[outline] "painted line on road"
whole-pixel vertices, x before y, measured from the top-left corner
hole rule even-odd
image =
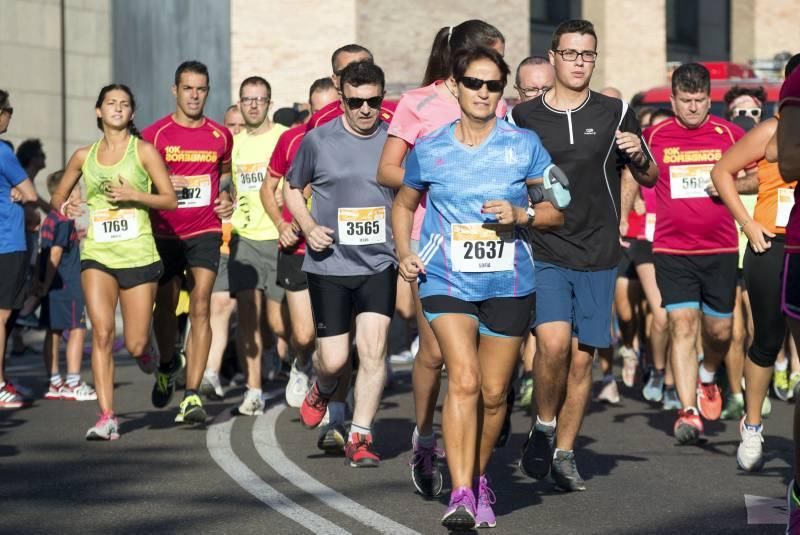
[[[219,414],[207,430],[207,447],[212,458],[237,484],[265,504],[279,513],[302,526],[313,533],[322,533],[334,535],[351,535],[348,531],[305,508],[290,499],[265,482],[236,456],[231,444],[231,434],[233,421],[230,411],[226,410]]]
[[[744,494],[744,499],[747,512],[748,525],[773,524],[785,525],[788,520],[788,506],[786,498],[776,498]]]
[[[258,416],[252,430],[253,440],[257,451],[264,461],[277,473],[305,492],[312,495],[330,507],[381,533],[409,535],[420,535],[419,533],[354,501],[320,482],[304,471],[284,454],[278,442],[276,434],[276,423],[279,416],[286,408],[286,403],[280,403],[267,410],[265,414]]]

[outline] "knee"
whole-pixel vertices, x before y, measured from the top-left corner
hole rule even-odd
[[[713,345],[724,345],[731,342],[733,331],[731,321],[719,321],[707,326],[704,330],[704,339],[709,343]],[[744,337],[742,334],[742,341]]]
[[[92,326],[92,334],[93,344],[105,349],[111,348],[114,340],[114,331],[113,327],[100,326],[96,324]]]
[[[292,328],[292,339],[295,349],[299,351],[306,351],[312,348],[315,340],[314,330],[305,328]]]
[[[669,318],[669,327],[671,335],[674,341],[687,340],[694,340],[696,333],[696,327],[695,318],[680,315]]]
[[[565,359],[570,351],[571,341],[570,337],[564,340],[559,337],[545,337],[537,336],[537,360],[541,359],[545,359],[549,360],[554,359]]]
[[[134,339],[126,339],[125,344],[127,351],[132,355],[136,357],[143,355],[148,349],[149,342],[147,337],[138,337]]]
[[[339,375],[345,367],[350,354],[336,351],[325,351],[320,349],[315,356],[315,368],[321,375],[334,376]]]
[[[507,404],[507,398],[508,390],[507,388],[497,389],[488,388],[484,387],[481,391],[484,409],[485,410],[492,413],[495,413]]]
[[[667,331],[668,327],[668,319],[666,314],[657,313],[653,315],[652,324],[651,326],[652,330],[656,332],[663,333]]]
[[[190,302],[190,317],[193,324],[201,322],[208,322],[210,315],[210,307],[208,300],[200,299]]]
[[[466,370],[457,374],[449,374],[448,379],[448,395],[453,395],[459,398],[464,398],[477,397],[481,390],[481,378],[478,370]]]

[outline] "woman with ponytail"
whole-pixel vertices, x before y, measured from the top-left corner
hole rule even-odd
[[[102,87],[96,103],[97,124],[104,136],[92,145],[78,149],[70,158],[61,181],[51,200],[52,207],[63,217],[75,218],[83,214],[82,206],[70,194],[82,176],[85,181],[89,222],[88,233],[81,252],[81,280],[86,304],[92,327],[92,369],[101,413],[98,421],[86,434],[86,440],[113,440],[119,438],[118,422],[113,410],[115,311],[118,300],[122,310],[125,346],[145,373],[153,373],[158,360],[150,351],[150,326],[157,282],[163,268],[152,234],[148,209],[171,210],[177,208],[177,199],[161,156],[152,145],[141,140],[133,122],[135,103],[131,90],[121,83]]]

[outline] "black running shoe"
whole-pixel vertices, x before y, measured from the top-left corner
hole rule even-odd
[[[154,407],[159,408],[165,408],[170,402],[175,390],[175,385],[176,377],[182,366],[182,361],[179,356],[178,358],[173,358],[169,371],[163,372],[159,367],[155,373],[156,379],[151,396],[151,400]]]
[[[553,426],[545,426],[537,423],[532,428],[522,451],[522,457],[519,463],[520,469],[528,476],[539,480],[544,479],[549,473],[554,453],[556,428]]]
[[[568,451],[558,451],[553,459],[550,474],[557,488],[566,492],[581,491],[586,490],[586,486],[584,481],[578,472],[575,460],[574,452]]]

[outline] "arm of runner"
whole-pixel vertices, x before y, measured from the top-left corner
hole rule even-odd
[[[766,121],[751,130],[741,139],[723,154],[721,159],[716,163],[711,172],[711,179],[719,197],[729,210],[746,235],[753,251],[761,253],[772,247],[768,239],[775,236],[759,223],[751,218],[740,198],[735,184],[736,176],[742,169],[763,158],[765,145],[772,135],[772,131],[775,127],[774,123]]]
[[[50,249],[50,254],[46,264],[46,271],[42,280],[38,281],[38,285],[34,290],[34,294],[38,297],[44,297],[51,287],[61,261],[64,249],[60,246],[54,245]]]
[[[268,173],[267,179],[262,184],[260,191],[260,196],[261,202],[267,214],[274,223],[280,234],[279,239],[281,245],[285,247],[290,247],[296,244],[298,240],[297,234],[295,233],[291,223],[284,221],[278,203],[276,193],[281,178]]]
[[[634,178],[628,167],[622,170],[621,179],[621,199],[620,222],[620,236],[624,237],[628,229],[628,219],[633,208],[639,189],[639,185]]]
[[[425,267],[421,259],[411,251],[411,235],[414,214],[421,200],[423,192],[406,185],[402,185],[396,194],[392,209],[392,227],[399,264],[400,275],[408,282],[415,282],[419,275],[425,273]]]
[[[564,224],[564,214],[551,203],[547,201],[536,203],[533,207],[535,216],[529,223],[531,228],[541,231],[547,231],[556,230]]]
[[[757,194],[759,185],[758,172],[757,168],[750,169],[745,172],[740,172],[735,182],[737,193],[746,195],[753,194]]]
[[[37,202],[38,196],[32,182],[27,178],[12,188],[10,194],[13,202],[26,203],[30,203]]]
[[[786,181],[792,181],[800,179],[800,105],[783,105],[781,108],[781,116],[778,124],[777,133],[777,159],[781,176]]]
[[[618,131],[616,133],[616,140],[617,148],[629,158],[630,162],[627,166],[635,180],[640,184],[646,186],[654,186],[658,177],[658,168],[648,150],[642,140],[640,135],[630,132]]]
[[[404,159],[409,149],[407,142],[401,138],[395,136],[389,135],[386,141],[379,161],[377,178],[380,185],[396,189],[402,187],[405,170],[402,165]]]
[[[78,202],[67,201],[72,191],[81,177],[81,169],[84,162],[89,151],[89,147],[84,147],[75,151],[69,160],[66,167],[61,181],[60,181],[56,190],[51,196],[50,204],[53,210],[59,211],[61,214],[73,219],[79,217],[83,212]]]
[[[309,212],[303,192],[303,188],[298,188],[293,185],[289,181],[285,181],[283,194],[286,205],[293,217],[297,221],[305,235],[307,244],[315,251],[323,251],[332,245],[333,241],[334,230],[330,228],[318,225]]]
[[[530,217],[525,208],[512,205],[508,200],[487,200],[482,207],[481,212],[487,214],[494,214],[499,224],[512,224],[516,226],[528,226]]]
[[[161,210],[173,210],[177,208],[177,197],[173,188],[167,168],[159,152],[149,143],[142,141],[137,144],[138,155],[143,167],[150,177],[152,182],[155,187],[154,192],[146,192],[136,191],[136,198],[130,199],[152,209]],[[114,190],[115,185],[109,189]]]

